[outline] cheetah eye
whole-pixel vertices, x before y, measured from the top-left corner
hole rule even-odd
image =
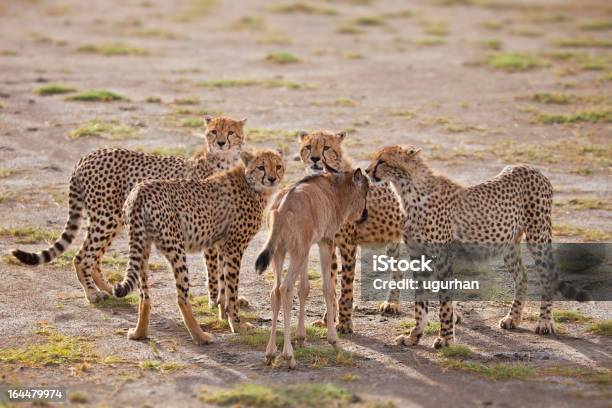
[[[281,170],[282,168],[282,166],[281,165],[277,165],[276,168],[277,170]]]
[[[236,134],[235,133],[234,131],[229,131],[228,134],[228,136],[232,136]]]
[[[208,132],[214,136],[217,136],[217,131],[215,130],[210,130],[212,131]]]
[[[330,149],[330,146],[324,146],[323,150],[326,151]]]
[[[385,164],[384,160],[379,160],[378,163],[380,165]]]
[[[306,145],[305,148],[309,150],[311,150],[311,145]]]
[[[262,164],[262,166],[258,166],[257,169],[263,171],[265,170],[265,168]]]

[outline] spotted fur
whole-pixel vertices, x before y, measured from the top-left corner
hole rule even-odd
[[[236,164],[244,139],[244,120],[235,120],[223,117],[206,118],[207,124],[206,135],[208,152],[201,152],[191,159],[180,157],[156,155],[122,149],[102,149],[95,151],[80,159],[72,174],[69,185],[69,217],[63,232],[53,246],[37,254],[16,249],[12,254],[23,263],[33,265],[50,262],[66,250],[75,238],[80,226],[84,209],[89,219],[85,241],[73,261],[77,276],[89,301],[93,303],[106,298],[112,290],[100,271],[100,260],[114,238],[121,230],[123,226],[121,210],[127,196],[136,184],[146,180],[180,178],[198,178],[203,179],[217,172],[227,169]],[[217,254],[211,253],[207,256],[211,259]]]
[[[187,327],[194,341],[199,344],[206,343],[212,339],[210,335],[202,331],[193,315],[189,300],[189,277],[185,254],[215,246],[223,263],[224,298],[220,302],[220,318],[227,316],[231,330],[235,332],[249,327],[248,323],[241,322],[238,312],[237,295],[240,267],[243,253],[250,241],[260,228],[268,198],[281,181],[284,174],[284,163],[279,153],[268,151],[260,151],[255,153],[241,152],[241,158],[244,164],[204,180],[162,180],[139,183],[130,193],[123,208],[125,221],[128,228],[130,259],[124,281],[115,285],[114,294],[119,297],[125,296],[139,284],[140,290],[139,317],[137,327],[129,331],[128,337],[136,340],[147,336],[150,303],[147,266],[151,245],[155,245],[171,265],[176,282],[178,304]]]
[[[477,185],[464,187],[434,172],[420,156],[418,148],[394,146],[384,148],[377,152],[367,171],[375,182],[385,181],[392,184],[400,197],[408,218],[404,232],[404,240],[410,247],[434,244],[462,243],[511,244],[520,242],[524,237],[535,262],[542,288],[542,298],[537,333],[546,334],[554,332],[551,316],[552,303],[551,290],[555,280],[552,264],[551,235],[551,211],[553,191],[550,181],[537,169],[526,165],[508,166],[495,177]],[[518,247],[514,245],[506,245],[507,251],[504,255],[504,262],[513,275],[515,282],[515,297],[509,313],[499,323],[503,329],[512,329],[520,325],[526,294],[527,282]],[[451,298],[447,293],[440,291],[440,333],[434,344],[436,348],[446,346],[454,342],[454,326],[455,314]],[[418,344],[427,323],[427,301],[417,299],[415,306],[416,325],[408,335],[398,337],[398,342],[407,345]],[[451,274],[451,260],[442,252],[435,264],[436,272],[441,279]]]

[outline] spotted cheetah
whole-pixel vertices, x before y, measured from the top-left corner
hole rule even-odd
[[[388,184],[378,184],[371,187],[367,198],[368,218],[366,222],[358,225],[352,222],[344,225],[335,237],[335,245],[339,247],[342,264],[341,296],[339,301],[338,332],[349,333],[353,332],[352,316],[353,302],[353,283],[355,272],[357,247],[361,244],[381,243],[390,244],[387,248],[390,256],[396,257],[406,218],[397,197]],[[301,133],[298,138],[300,159],[308,173],[318,173],[324,170],[323,163],[339,171],[348,171],[353,167],[342,149],[342,143],[346,136],[345,132],[314,131],[309,133]],[[399,290],[391,290],[388,295],[388,299],[380,305],[380,311],[384,313],[399,313]],[[332,269],[333,283],[336,279],[337,269],[336,255],[334,250],[333,255]],[[399,279],[399,275],[393,279]]]
[[[124,280],[112,289],[115,296],[124,297],[139,284],[140,290],[139,317],[136,327],[128,332],[128,339],[141,339],[147,336],[150,305],[147,265],[152,243],[156,246],[171,265],[176,282],[178,304],[186,326],[193,340],[198,344],[209,343],[213,337],[202,330],[193,316],[189,300],[189,279],[186,261],[186,253],[201,250],[206,247],[215,246],[219,249],[219,258],[223,260],[223,281],[227,287],[219,308],[220,318],[227,316],[232,333],[249,328],[251,324],[240,321],[237,304],[237,292],[241,260],[245,249],[262,224],[263,214],[269,198],[283,178],[285,167],[280,153],[265,150],[252,153],[244,151],[239,154],[243,164],[204,180],[158,180],[139,183],[130,193],[123,207],[123,215],[128,228],[130,260]]]
[[[200,152],[191,159],[169,156],[163,156],[121,149],[102,149],[95,151],[80,159],[72,174],[69,187],[69,216],[61,237],[49,248],[37,254],[16,249],[11,253],[24,264],[35,265],[50,262],[65,251],[75,238],[80,226],[84,208],[89,218],[89,224],[85,241],[73,261],[75,271],[89,302],[94,303],[107,298],[113,290],[100,272],[100,260],[116,235],[121,231],[123,224],[121,209],[129,193],[138,182],[157,179],[167,179],[183,177],[205,178],[215,173],[229,168],[237,163],[239,153],[244,141],[244,128],[245,120],[236,120],[226,117],[206,118],[206,131],[207,151]],[[206,255],[209,278],[209,286],[216,289],[218,273],[215,248],[208,248]],[[211,296],[216,299],[218,295],[214,292]]]
[[[436,244],[498,244],[504,246],[503,258],[515,281],[515,297],[509,312],[498,324],[504,329],[514,329],[520,324],[526,296],[527,282],[526,273],[521,261],[520,248],[514,243],[519,243],[524,236],[535,262],[542,288],[540,312],[536,333],[547,334],[554,332],[551,316],[553,289],[564,291],[560,286],[553,288],[552,283],[556,282],[552,260],[551,212],[553,189],[548,179],[537,169],[526,165],[508,166],[497,176],[477,185],[466,187],[434,172],[421,157],[419,148],[413,147],[390,146],[379,150],[366,171],[375,182],[390,182],[399,195],[408,218],[403,234],[404,241],[409,247]],[[454,307],[447,293],[440,291],[440,333],[434,344],[435,349],[454,343]],[[427,322],[427,302],[417,299],[415,306],[416,325],[409,334],[400,336],[396,339],[399,344],[413,345],[419,342]],[[435,267],[439,276],[443,278],[452,274],[451,263],[442,253]]]

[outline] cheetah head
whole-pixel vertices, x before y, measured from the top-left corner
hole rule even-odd
[[[245,173],[247,181],[256,191],[267,191],[275,189],[280,183],[284,175],[285,169],[284,161],[282,156],[282,152],[269,150],[259,150],[252,152],[245,151],[241,152],[240,157],[245,167]]]
[[[217,117],[213,118],[208,115],[205,119],[207,125],[205,135],[209,152],[216,152],[226,154],[238,154],[240,151],[244,142],[244,127],[246,119],[237,120],[226,117]]]
[[[323,162],[333,169],[340,170],[343,163],[343,153],[341,144],[347,134],[344,132],[335,133],[327,131],[314,131],[309,133],[303,132],[298,135],[299,149],[300,158],[308,174],[314,174],[322,172],[326,169]]]
[[[379,150],[374,154],[373,159],[366,172],[375,183],[390,182],[396,182],[402,179],[411,179],[411,175],[421,166],[422,161],[419,155],[420,149],[413,146],[404,147],[396,145],[385,147]]]

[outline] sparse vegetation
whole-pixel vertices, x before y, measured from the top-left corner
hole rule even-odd
[[[378,16],[361,16],[363,17],[358,17],[353,20],[352,23],[357,25],[364,26],[381,26],[385,25],[385,23],[384,19]]]
[[[16,243],[25,244],[47,243],[51,243],[60,236],[58,232],[37,227],[11,227],[9,228],[0,228],[0,236],[5,237],[10,237],[14,238]]]
[[[68,394],[68,399],[71,403],[76,404],[84,404],[88,402],[89,400],[86,394],[79,392],[72,392]]]
[[[294,55],[288,52],[278,52],[267,55],[265,59],[271,62],[282,65],[295,63],[300,62],[300,59]]]
[[[35,93],[42,96],[45,96],[61,94],[71,93],[76,91],[76,89],[72,87],[67,86],[60,84],[48,84],[35,89]]]
[[[534,121],[538,123],[547,124],[560,124],[584,122],[597,123],[603,122],[604,123],[608,123],[612,122],[612,110],[608,108],[594,108],[592,109],[584,110],[574,113],[564,114],[541,112],[534,112]]]
[[[566,208],[579,211],[593,210],[597,210],[612,211],[612,200],[584,197],[578,197],[563,201],[558,200],[554,201],[554,206],[557,207]]]
[[[485,47],[492,50],[501,50],[503,46],[503,44],[501,40],[497,39],[491,39],[484,42]]]
[[[441,38],[427,37],[423,37],[425,38],[420,38],[415,40],[415,44],[423,46],[434,46],[447,44],[445,40]]]
[[[262,17],[256,16],[243,16],[231,25],[231,29],[238,31],[261,31],[265,29],[266,25],[265,21]]]
[[[69,135],[70,139],[75,139],[83,137],[100,137],[114,140],[118,140],[132,138],[138,134],[137,129],[129,125],[127,125],[115,120],[111,120],[91,119],[72,131]]]
[[[586,382],[601,385],[608,385],[612,384],[612,370],[605,368],[595,368],[571,366],[556,366],[552,367],[548,367],[538,370],[538,375],[574,378],[582,382]]]
[[[143,370],[157,371],[163,373],[171,373],[186,368],[185,364],[183,364],[176,362],[164,362],[156,360],[144,360],[139,363],[139,367]]]
[[[364,33],[364,30],[358,27],[354,24],[345,24],[343,25],[342,25],[336,29],[336,32],[340,34],[349,34],[354,35]]]
[[[612,47],[612,40],[603,39],[599,39],[591,37],[576,37],[572,38],[559,39],[555,41],[555,45],[562,47],[585,48],[607,48]]]
[[[183,127],[194,128],[198,128],[204,126],[204,120],[200,118],[187,118],[182,120],[181,125]]]
[[[589,20],[587,21],[583,21],[578,24],[578,27],[582,30],[589,31],[612,30],[612,20]]]
[[[591,318],[577,311],[569,309],[553,309],[553,318],[555,322],[564,323],[572,322],[573,323],[581,323],[586,322],[591,320]]]
[[[588,242],[593,242],[602,241],[606,242],[612,240],[612,233],[590,228],[579,227],[574,225],[558,223],[553,223],[553,235],[558,236],[563,236],[578,237]]]
[[[427,20],[423,22],[423,29],[426,34],[434,36],[445,36],[449,34],[448,26],[448,22],[441,20]]]
[[[127,98],[117,93],[111,91],[105,90],[87,90],[89,91],[84,91],[72,96],[68,97],[67,96],[67,100],[74,101],[97,102],[106,102],[127,100]]]
[[[200,18],[208,14],[212,11],[214,7],[217,3],[217,0],[190,0],[190,2],[186,8],[176,17],[176,21],[181,22],[189,22]]]
[[[499,52],[491,55],[487,57],[486,62],[490,67],[510,72],[525,71],[537,68],[543,64],[533,55],[511,52]]]
[[[95,307],[104,309],[109,308],[120,308],[131,307],[139,304],[139,297],[136,293],[131,293],[126,296],[121,298],[112,296],[95,304]]]
[[[240,384],[230,390],[210,391],[203,393],[199,398],[206,403],[227,406],[259,407],[266,408],[341,408],[349,405],[355,398],[353,394],[348,391],[333,384],[305,383],[301,384],[270,386],[255,384]]]
[[[207,330],[214,331],[223,331],[229,329],[229,325],[227,321],[218,319],[218,307],[210,307],[207,296],[197,296],[192,298],[193,309],[195,314],[198,318],[200,324],[204,326]],[[241,309],[239,312],[241,320],[247,322],[251,322],[259,318],[256,314],[247,310]],[[252,331],[248,331],[244,336],[250,336]]]
[[[293,14],[310,14],[327,15],[332,16],[338,14],[338,11],[332,8],[324,7],[317,5],[305,2],[295,2],[293,3],[281,4],[271,7],[271,10],[278,13]]]
[[[311,89],[315,86],[297,82],[279,79],[260,80],[252,79],[225,79],[221,80],[213,80],[201,82],[197,85],[210,88],[231,88],[255,86],[261,86],[269,88],[282,88],[295,90],[300,89]]]
[[[605,321],[601,321],[593,323],[588,327],[588,331],[592,333],[610,337],[612,337],[612,320],[603,320]]]
[[[429,335],[434,335],[440,332],[440,323],[437,321],[430,321],[427,325],[424,330],[424,334]],[[414,321],[404,321],[399,324],[399,328],[401,332],[407,333],[416,326]]]
[[[447,358],[441,362],[443,367],[461,370],[474,373],[483,376],[488,379],[493,381],[517,379],[522,380],[528,379],[534,376],[535,370],[521,363],[503,364],[485,364],[477,362],[461,360],[453,358]]]
[[[150,52],[144,48],[132,46],[122,43],[107,43],[105,44],[86,44],[78,47],[76,51],[82,53],[97,54],[107,56],[145,56],[150,55]]]
[[[143,28],[129,30],[129,34],[136,37],[149,38],[155,38],[169,40],[173,40],[186,39],[185,35],[181,34],[171,31],[154,28],[143,29]]]
[[[473,353],[467,346],[459,345],[451,345],[451,346],[440,349],[439,352],[442,357],[449,358],[458,358],[462,359],[471,357]]]

